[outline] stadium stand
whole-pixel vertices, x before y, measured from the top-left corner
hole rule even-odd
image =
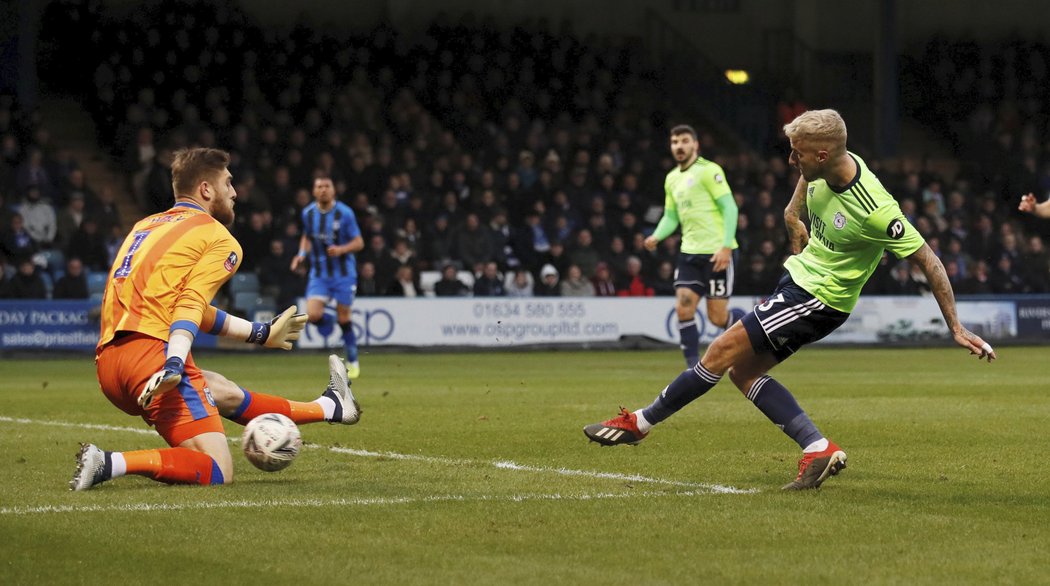
[[[666,148],[668,124],[683,121],[705,128],[702,120],[684,120],[675,105],[686,97],[652,92],[668,75],[645,66],[637,41],[591,37],[583,39],[538,20],[502,30],[484,19],[440,17],[418,35],[378,26],[366,34],[324,33],[302,27],[283,33],[262,29],[234,6],[205,3],[159,2],[126,18],[107,18],[102,5],[89,4],[79,18],[94,25],[93,43],[79,55],[91,70],[83,99],[94,120],[102,146],[124,163],[124,182],[146,214],[170,205],[170,177],[166,169],[172,150],[189,145],[217,146],[233,152],[238,218],[233,230],[245,251],[243,275],[266,265],[268,290],[283,301],[302,289],[302,277],[285,270],[298,247],[298,214],[307,202],[315,168],[335,176],[338,196],[355,210],[367,244],[358,261],[373,264],[367,295],[386,293],[398,266],[409,262],[429,295],[432,275],[449,263],[475,277],[487,261],[496,261],[503,275],[524,267],[538,283],[541,267],[549,263],[563,275],[581,254],[580,231],[587,231],[598,256],[622,282],[628,256],[641,259],[643,279],[656,283],[661,264],[674,259],[677,241],[671,237],[654,253],[641,245],[659,215],[664,175],[673,163]],[[905,96],[914,94],[907,80],[930,76],[940,81],[933,90],[905,104],[953,137],[961,153],[955,165],[935,165],[919,156],[880,161],[856,145],[945,263],[959,293],[1050,292],[1050,256],[1045,249],[1045,229],[1016,213],[1016,197],[1025,191],[1050,192],[1050,159],[1041,144],[1047,130],[1044,46],[1013,44],[988,49],[962,41],[935,44],[905,65]],[[737,143],[701,130],[701,153],[723,165],[740,207],[738,295],[770,291],[785,256],[782,210],[797,179],[783,152],[760,154],[726,148]],[[49,248],[10,226],[19,201],[18,178],[33,175],[38,151],[55,186],[53,203],[63,206],[75,165],[41,135],[39,121],[7,99],[0,102],[0,181],[3,209],[5,274],[14,276],[17,258]],[[874,294],[920,294],[925,283],[886,258],[867,288]],[[1005,72],[1001,82],[972,93],[967,71],[995,66]],[[956,108],[932,116],[933,103],[953,103]],[[966,147],[977,142],[999,145],[989,153]],[[590,278],[594,263],[587,260],[583,277]],[[100,231],[102,238],[113,238],[109,224]],[[1017,169],[1001,167],[1002,160],[1016,161]],[[188,92],[188,82],[207,91]],[[467,228],[475,216],[482,229]],[[1004,104],[990,111],[991,99]]]

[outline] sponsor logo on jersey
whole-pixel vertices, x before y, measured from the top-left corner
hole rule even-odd
[[[886,232],[889,237],[895,240],[899,240],[904,234],[905,229],[903,221],[899,218],[897,218],[890,223]]]
[[[836,212],[833,219],[833,224],[836,229],[839,230],[843,229],[846,226],[847,220],[842,212]]]
[[[228,272],[232,272],[235,268],[238,262],[238,258],[235,252],[231,252],[227,259],[224,262],[224,267]]]
[[[723,183],[724,181],[722,174],[718,173],[717,172],[714,176],[714,181],[717,183]]]

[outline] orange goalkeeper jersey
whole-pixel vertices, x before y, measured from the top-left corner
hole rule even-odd
[[[196,335],[203,321],[206,329],[216,313],[209,304],[220,287],[236,272],[242,256],[242,248],[226,228],[195,203],[180,202],[168,211],[147,217],[137,223],[126,238],[114,260],[102,303],[100,349],[122,331],[138,332],[167,342],[170,329],[184,328]]]

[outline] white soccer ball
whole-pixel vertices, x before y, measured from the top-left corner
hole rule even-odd
[[[284,469],[292,463],[299,453],[302,445],[300,432],[296,424],[284,414],[268,413],[256,417],[247,424],[242,435],[242,446],[245,456],[253,465],[262,470],[271,472]]]

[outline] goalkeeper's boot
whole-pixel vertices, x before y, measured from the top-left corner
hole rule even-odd
[[[87,490],[109,479],[106,469],[106,458],[104,452],[95,445],[81,443],[81,448],[77,455],[77,467],[73,477],[69,484],[70,490],[77,491]]]
[[[346,361],[346,369],[347,375],[349,379],[354,379],[359,378],[361,373],[361,369],[358,361]]]
[[[351,425],[359,421],[362,410],[352,394],[345,364],[337,355],[329,355],[330,381],[322,396],[328,397],[334,401],[335,409],[331,423],[339,423]]]
[[[647,434],[640,431],[637,425],[637,415],[621,407],[619,416],[603,422],[586,426],[583,431],[588,438],[604,446],[610,446],[623,444],[634,445],[638,444]]]
[[[846,467],[847,456],[841,448],[829,440],[827,448],[823,451],[803,454],[803,458],[799,462],[799,469],[796,479],[790,483],[783,486],[781,490],[802,490],[819,488],[824,481],[829,477],[837,474]]]

